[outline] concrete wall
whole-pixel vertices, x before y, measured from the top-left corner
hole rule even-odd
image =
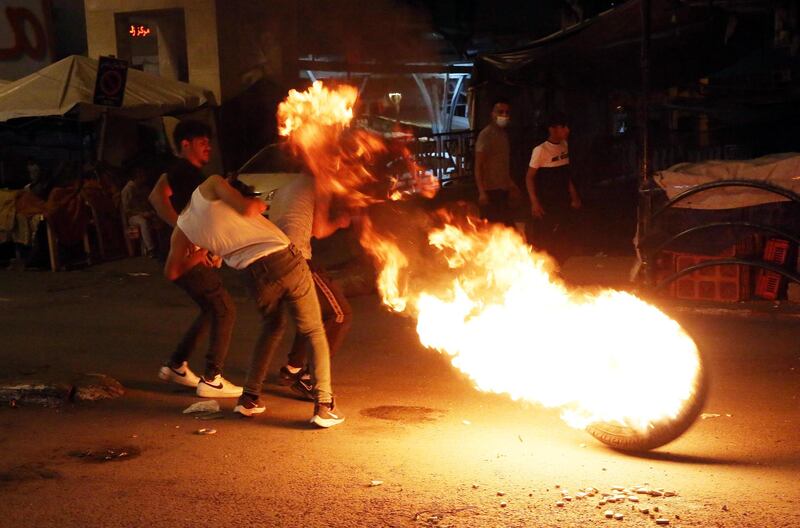
[[[117,55],[117,44],[114,14],[119,13],[180,8],[184,10],[187,40],[187,55],[189,75],[189,83],[208,89],[220,100],[222,96],[220,69],[220,59],[216,15],[217,17],[216,0],[84,0],[89,57],[96,58],[101,55]]]
[[[217,0],[217,23],[220,44],[219,49],[222,91],[223,100],[229,100],[235,97],[260,80],[265,79],[279,85],[291,83],[296,73],[292,71],[296,57],[295,5],[293,0]]]

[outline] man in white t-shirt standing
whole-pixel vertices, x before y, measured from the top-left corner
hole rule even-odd
[[[479,194],[479,201],[482,217],[492,222],[503,223],[514,228],[514,218],[511,203],[519,198],[520,190],[512,180],[510,170],[510,144],[506,128],[510,120],[510,103],[503,99],[497,99],[492,107],[491,122],[479,133],[475,146],[475,176]]]
[[[547,119],[548,136],[547,140],[534,148],[526,175],[526,184],[530,200],[533,219],[532,230],[529,240],[535,248],[546,251],[561,264],[574,252],[574,232],[576,212],[582,205],[574,184],[571,172],[568,143],[568,139],[570,131],[566,116],[556,112]]]

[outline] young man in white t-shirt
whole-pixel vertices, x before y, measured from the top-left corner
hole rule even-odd
[[[534,148],[526,175],[526,184],[531,204],[531,211],[533,218],[532,231],[529,241],[538,249],[545,250],[562,264],[574,251],[574,235],[575,211],[581,208],[582,204],[572,178],[569,155],[568,140],[570,131],[566,117],[558,112],[547,119],[548,136],[547,140]]]

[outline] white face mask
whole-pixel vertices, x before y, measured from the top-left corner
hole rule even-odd
[[[497,126],[502,127],[504,127],[503,128],[507,126],[510,120],[510,118],[506,116],[497,116],[495,119]]]

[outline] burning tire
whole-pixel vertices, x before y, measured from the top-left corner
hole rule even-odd
[[[651,450],[664,445],[674,440],[680,436],[695,422],[703,407],[706,399],[708,387],[708,381],[705,370],[701,368],[695,381],[693,395],[685,403],[676,417],[652,423],[648,432],[641,432],[629,427],[617,423],[603,422],[593,423],[586,427],[586,431],[601,442],[615,449],[626,451],[644,451]]]

